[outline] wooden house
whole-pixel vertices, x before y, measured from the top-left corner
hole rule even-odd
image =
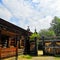
[[[25,40],[25,39],[28,35],[29,34],[30,35],[32,33],[24,29],[13,24],[9,22],[5,21],[5,20],[0,18],[0,57],[2,57],[2,58],[16,55],[16,48],[19,50],[17,51],[23,53],[23,52],[25,48],[24,44]]]

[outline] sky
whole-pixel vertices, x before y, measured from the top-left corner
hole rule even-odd
[[[60,0],[0,0],[0,18],[5,19],[5,20],[10,22],[16,25],[25,29],[27,29],[27,26],[29,26],[31,31],[34,32],[35,28],[37,29],[37,33],[38,32],[42,29],[48,29],[50,27],[50,23],[51,23],[54,17],[55,16],[56,16],[60,17]]]

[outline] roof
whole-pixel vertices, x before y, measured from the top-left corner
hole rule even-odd
[[[6,28],[6,29],[19,34],[23,34],[26,35],[28,33],[28,31],[22,28],[11,23],[7,21],[5,21],[5,20],[0,18],[0,27]],[[29,32],[29,33],[33,33],[31,32]]]

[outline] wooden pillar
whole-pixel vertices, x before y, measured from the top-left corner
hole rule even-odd
[[[18,35],[17,40],[18,40],[17,43],[18,48],[20,48],[20,37]]]
[[[0,31],[0,46],[1,44],[1,29]]]
[[[9,48],[11,45],[11,38],[9,36]]]
[[[0,49],[0,60],[2,60],[1,55],[1,46]]]
[[[17,34],[15,39],[16,45],[15,43],[16,51],[16,60],[18,60],[18,51],[17,42],[18,38],[17,40]]]
[[[18,47],[19,41],[17,41],[17,45],[16,45],[18,49]]]
[[[9,47],[9,36],[7,39],[7,47]]]
[[[2,60],[1,57],[1,29],[0,32],[0,60]]]
[[[1,46],[1,29],[0,31],[0,48]]]
[[[20,47],[20,39],[19,41],[19,49]]]

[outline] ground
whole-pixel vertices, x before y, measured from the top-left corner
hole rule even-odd
[[[38,57],[32,57],[31,59],[27,58],[25,58],[19,57],[18,60],[60,60],[60,57],[56,57],[48,56],[40,56]],[[14,58],[3,59],[6,60],[16,60],[14,56]]]
[[[34,57],[27,55],[22,55],[18,56],[18,60],[60,60],[60,57],[48,56],[40,56],[40,55],[44,53],[42,51],[38,51],[38,54],[39,56],[34,56]],[[2,60],[16,60],[16,57],[13,57],[4,59]]]

